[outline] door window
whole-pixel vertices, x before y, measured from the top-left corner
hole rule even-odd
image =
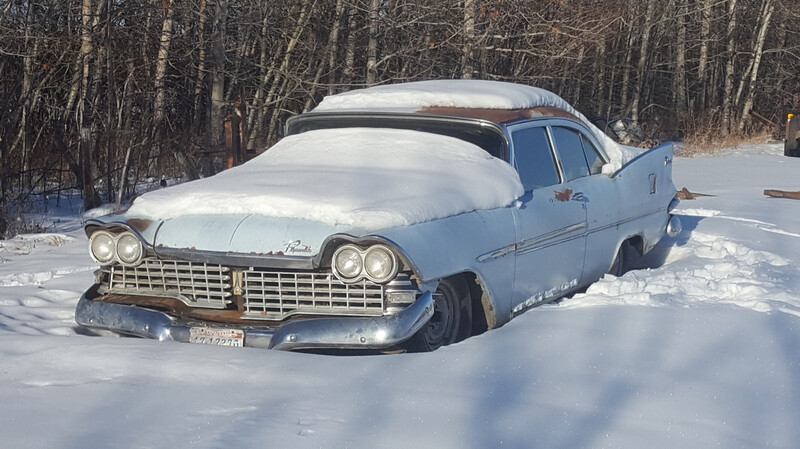
[[[582,142],[579,133],[569,128],[554,126],[552,130],[555,146],[559,155],[566,180],[569,181],[582,177],[588,176],[590,173]]]
[[[581,140],[583,147],[585,157],[591,173],[592,175],[602,173],[602,167],[604,164],[604,160],[600,157],[599,153],[594,145],[582,134],[580,134]]]
[[[538,188],[558,184],[560,181],[545,127],[530,127],[513,132],[512,136],[516,166],[525,190],[529,191]]]

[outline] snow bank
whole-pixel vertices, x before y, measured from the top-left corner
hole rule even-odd
[[[764,197],[763,188],[797,190],[800,159],[782,157],[782,145],[772,145],[770,154],[755,155],[752,147],[743,147],[726,157],[674,159],[676,185],[714,195],[680,203],[684,230],[677,239],[664,239],[655,250],[669,250],[664,266],[603,279],[586,292],[525,313],[504,326],[431,353],[367,357],[334,357],[243,348],[215,347],[130,338],[94,338],[75,327],[74,312],[79,295],[95,280],[78,214],[79,200],[69,215],[48,214],[61,245],[50,244],[52,234],[0,241],[0,296],[0,404],[0,434],[3,448],[208,448],[319,447],[378,448],[388,447],[633,448],[797,448],[800,436],[800,256],[800,201]]]
[[[649,262],[664,257],[665,268],[632,271],[619,278],[607,277],[590,286],[584,294],[579,294],[555,307],[562,309],[616,305],[634,305],[656,307],[695,307],[699,305],[731,305],[759,312],[780,313],[800,316],[800,273],[796,257],[800,252],[800,202],[766,197],[762,192],[766,188],[796,190],[800,159],[782,157],[782,148],[778,145],[747,146],[737,149],[726,149],[724,157],[676,159],[673,166],[675,185],[713,196],[683,201],[674,212],[681,220],[684,229],[674,246],[666,248],[661,244],[644,259],[642,266],[661,265]]]
[[[544,89],[523,85],[495,81],[475,80],[432,80],[400,84],[387,85],[352,91],[326,97],[314,110],[318,112],[341,110],[386,109],[419,109],[430,107],[479,108],[488,109],[521,109],[537,107],[554,107],[567,111],[582,120],[604,147],[611,161],[605,172],[613,172],[642,152],[642,149],[620,145],[591,123],[588,119],[557,95]]]
[[[477,146],[451,137],[406,130],[350,128],[312,131],[284,138],[267,152],[247,163],[209,178],[146,194],[138,198],[128,212],[129,216],[168,218],[189,214],[248,214],[313,220],[333,225],[350,225],[372,230],[427,221],[473,210],[502,207],[510,204],[524,192],[518,176],[509,164],[491,156]]]

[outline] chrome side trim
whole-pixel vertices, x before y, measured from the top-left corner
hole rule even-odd
[[[588,230],[587,234],[590,234],[598,232],[624,224],[652,215],[660,213],[664,211],[661,207],[658,209],[654,209],[632,217],[605,225],[604,226],[591,229]]]
[[[480,263],[486,262],[490,260],[498,258],[503,257],[515,251],[517,247],[517,243],[515,243],[494,251],[481,255],[476,258],[476,261]]]
[[[517,255],[522,255],[577,238],[583,238],[586,234],[587,223],[580,222],[542,235],[528,240],[524,240],[517,245]],[[575,233],[574,235],[568,235]]]
[[[516,252],[516,255],[523,255],[541,249],[560,243],[585,236],[586,232],[562,238],[565,235],[587,229],[587,223],[581,222],[526,240],[521,241],[478,256],[475,260],[480,263],[499,258],[507,255]]]
[[[645,217],[663,212],[663,209],[659,208],[622,220],[599,227],[590,229],[587,223],[577,223],[551,232],[540,236],[503,247],[481,255],[476,258],[477,262],[482,263],[505,256],[513,252],[517,255],[522,255],[577,238],[579,238],[640,219]],[[583,230],[580,234],[565,236],[571,233],[580,231]]]

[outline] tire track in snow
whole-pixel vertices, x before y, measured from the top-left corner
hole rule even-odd
[[[683,209],[679,211],[679,215],[707,218],[713,217],[715,218],[739,222],[751,225],[756,228],[769,232],[800,238],[800,234],[788,231],[778,227],[774,224],[758,220],[724,215],[721,211],[706,209]]]
[[[33,285],[39,285],[56,278],[71,274],[96,270],[97,265],[88,265],[56,270],[33,272],[16,273],[0,276],[0,287],[13,287]]]
[[[75,333],[74,308],[81,293],[69,290],[51,289],[36,289],[33,295],[29,286],[21,286],[21,289],[8,288],[0,301],[0,333],[7,332],[28,335],[71,335]]]

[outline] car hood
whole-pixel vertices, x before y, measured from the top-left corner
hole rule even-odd
[[[255,215],[189,215],[163,221],[155,235],[154,244],[155,248],[166,247],[180,249],[184,248],[220,252],[228,252],[258,255],[281,255],[312,256],[317,254],[326,238],[333,234],[355,232],[352,226],[334,226],[323,223],[300,219],[267,217]]]
[[[266,152],[245,164],[211,177],[147,193],[136,199],[127,216],[153,220],[175,220],[179,223],[194,222],[193,215],[211,216],[218,215],[225,218],[203,218],[203,225],[224,222],[226,226],[243,226],[256,236],[255,217],[239,224],[236,217],[257,216],[281,219],[295,219],[327,224],[332,228],[347,227],[376,230],[425,222],[475,210],[503,207],[513,203],[523,192],[519,177],[509,164],[493,157],[473,144],[450,137],[409,130],[350,128],[310,131],[285,138]],[[193,246],[203,241],[199,239],[186,245]],[[224,231],[218,238],[226,239]],[[205,234],[196,237],[210,238]]]
[[[317,254],[328,237],[335,234],[346,234],[356,236],[366,234],[365,230],[347,225],[333,225],[302,219],[268,217],[256,215],[204,215],[196,214],[161,220],[149,220],[118,214],[89,220],[86,225],[87,233],[91,233],[94,228],[124,227],[135,231],[147,245],[153,247],[157,252],[161,249],[182,249],[252,255],[287,255],[311,257]]]

